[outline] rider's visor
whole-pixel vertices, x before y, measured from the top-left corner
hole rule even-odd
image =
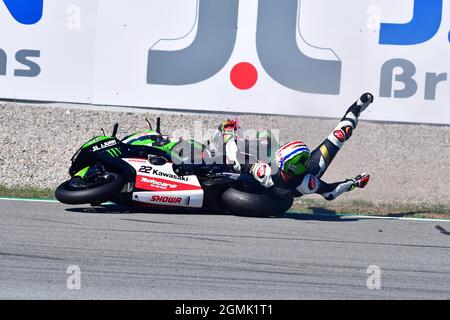
[[[230,128],[234,129],[235,128],[235,124],[229,123],[223,125],[224,129]]]

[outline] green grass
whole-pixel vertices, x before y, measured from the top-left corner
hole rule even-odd
[[[443,204],[411,203],[396,202],[398,203],[376,203],[364,200],[350,200],[328,201],[320,199],[299,198],[294,204],[291,210],[298,211],[304,213],[318,213],[341,214],[359,214],[398,217],[431,218],[450,218],[450,206]]]
[[[303,213],[352,214],[372,215],[398,217],[431,218],[445,218],[450,219],[450,206],[442,204],[428,204],[422,203],[418,204],[400,203],[376,203],[364,200],[347,200],[327,201],[319,198],[315,199],[304,197],[296,200],[290,211],[295,211]],[[54,199],[54,190],[34,187],[7,187],[0,185],[0,197],[23,198]]]
[[[0,185],[0,196],[2,197],[25,198],[54,199],[54,189],[48,189],[32,187],[7,187]]]

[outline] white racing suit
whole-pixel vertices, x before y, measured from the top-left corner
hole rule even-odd
[[[230,137],[226,143],[224,143],[224,138],[222,132],[218,129],[217,129],[214,136],[213,140],[209,148],[212,153],[219,153],[225,155],[225,163],[229,165],[233,165],[233,169],[238,172],[241,170],[241,165],[238,159],[238,148],[236,139],[240,131],[239,128],[234,137]]]

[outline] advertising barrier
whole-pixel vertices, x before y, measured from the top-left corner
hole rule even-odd
[[[221,0],[0,0],[0,98],[54,101],[194,110],[299,115],[325,117],[339,117],[345,107],[366,90],[375,94],[377,105],[363,115],[363,119],[408,122],[450,124],[450,78],[450,0]]]

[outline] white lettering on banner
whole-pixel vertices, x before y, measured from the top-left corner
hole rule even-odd
[[[66,27],[70,30],[80,30],[81,28],[81,8],[77,5],[69,5],[66,10],[67,17],[66,22]]]
[[[381,19],[381,8],[377,5],[371,5],[367,8],[367,12],[366,10],[368,16],[367,21],[367,26],[369,30],[373,30],[377,31],[380,29]]]
[[[99,104],[232,112],[244,112],[329,117],[340,117],[343,110],[363,92],[370,91],[380,98],[375,106],[362,115],[363,119],[391,121],[450,124],[450,111],[446,103],[450,98],[448,74],[450,70],[449,0],[378,1],[375,5],[369,0],[326,1],[287,0],[275,7],[270,0],[231,0],[219,4],[212,0],[155,0],[141,1],[125,6],[123,1],[82,0],[75,5],[71,0],[49,0],[44,2],[43,14],[37,23],[25,26],[13,19],[8,11],[0,6],[0,19],[9,31],[0,44],[0,97],[5,98],[92,103]]]

